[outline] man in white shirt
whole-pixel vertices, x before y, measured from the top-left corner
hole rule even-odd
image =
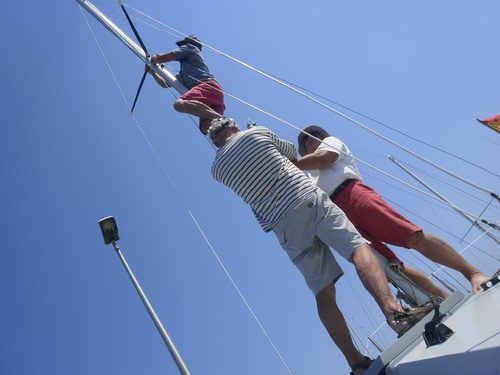
[[[429,259],[435,262],[451,268],[461,273],[470,282],[473,293],[479,292],[482,283],[490,279],[479,270],[470,264],[444,240],[425,232],[400,214],[391,206],[385,202],[379,194],[370,187],[364,184],[351,153],[345,144],[338,139],[332,136],[324,129],[315,124],[304,129],[298,136],[299,153],[302,157],[294,163],[298,168],[305,170],[315,185],[322,189],[338,207],[340,207],[362,236],[371,242],[373,247],[389,260],[398,259],[395,255],[384,243],[416,250]],[[435,295],[446,298],[448,294],[434,284],[421,272],[406,266],[406,274],[425,289]]]

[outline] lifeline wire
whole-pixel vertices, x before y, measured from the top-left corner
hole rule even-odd
[[[423,141],[417,138],[411,136],[401,131],[373,118],[339,103],[332,100],[324,96],[307,89],[277,76],[270,74],[269,75],[289,84],[302,90],[312,94],[331,103],[343,108],[364,118],[383,126],[408,138],[429,147],[453,157],[463,162],[471,165],[486,172],[495,176],[500,177],[499,175],[477,164],[471,162],[459,156],[442,149],[429,143]]]
[[[208,239],[184,200],[178,189],[170,176],[163,163],[156,152],[135,116],[136,115],[131,114],[137,126],[163,171],[176,193],[178,197],[196,226],[218,262],[238,294],[251,314],[265,336],[289,374],[293,375],[279,352],[256,315],[248,303],[215,250]],[[108,67],[124,101],[130,112],[130,107],[119,84],[103,51],[81,7],[80,9],[99,49]]]

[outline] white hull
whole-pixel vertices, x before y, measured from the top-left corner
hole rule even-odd
[[[440,305],[440,312],[445,315],[442,322],[454,332],[445,342],[433,346],[427,347],[423,337],[423,331],[426,323],[432,319],[434,313],[432,312],[379,356],[366,374],[371,375],[379,374],[394,375],[450,374],[457,375],[500,375],[500,283],[487,290],[465,296],[457,291]]]

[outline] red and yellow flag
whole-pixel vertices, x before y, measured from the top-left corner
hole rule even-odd
[[[493,117],[483,120],[476,119],[478,120],[479,122],[487,126],[500,133],[500,114]]]

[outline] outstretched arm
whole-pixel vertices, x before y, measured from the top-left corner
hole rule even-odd
[[[151,61],[153,64],[157,64],[169,62],[177,60],[175,54],[174,54],[171,52],[164,54],[158,54],[151,57]]]
[[[171,52],[164,54],[159,54],[155,55],[150,58],[151,63],[155,64],[155,65],[159,64],[173,61],[177,60],[175,55]],[[166,88],[171,87],[166,81],[155,72],[146,64],[146,70],[153,76],[155,80],[161,87]]]

